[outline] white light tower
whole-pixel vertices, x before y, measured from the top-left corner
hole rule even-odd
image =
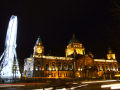
[[[16,49],[16,43],[17,29],[17,16],[12,15],[9,22],[7,32],[5,43],[5,49],[3,53],[0,58],[0,70],[1,78],[6,78],[10,79],[15,78],[20,78],[21,74],[20,74],[18,62],[17,58]]]

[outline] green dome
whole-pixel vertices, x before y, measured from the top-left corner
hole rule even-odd
[[[78,41],[75,37],[75,34],[73,34],[72,40],[69,41],[69,45],[71,43],[80,43],[79,40]]]
[[[41,36],[39,36],[36,42],[36,46],[38,43],[41,43],[42,45],[42,41],[40,37]]]
[[[74,39],[73,39],[68,42],[70,43],[79,43],[79,41]]]

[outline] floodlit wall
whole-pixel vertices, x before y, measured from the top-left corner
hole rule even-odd
[[[32,58],[26,58],[24,61],[24,77],[32,77],[33,75],[33,71],[34,59]]]

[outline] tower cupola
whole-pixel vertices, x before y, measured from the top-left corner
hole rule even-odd
[[[110,48],[108,50],[107,59],[116,59],[115,52],[114,54]]]
[[[40,37],[39,36],[34,47],[34,51],[33,55],[38,55],[39,56],[44,54],[44,47],[42,41]]]
[[[72,40],[70,40],[69,44],[67,46],[66,51],[65,49],[66,57],[73,55],[75,53],[79,55],[84,55],[85,53],[85,49],[82,44],[83,43],[81,43],[75,38],[75,34],[73,34]]]

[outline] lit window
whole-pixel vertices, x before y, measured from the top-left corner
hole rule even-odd
[[[104,72],[105,70],[104,65],[102,65],[102,68]]]
[[[45,70],[49,70],[49,64],[46,64],[45,69]]]
[[[113,70],[113,68],[111,64],[110,66],[110,70]]]
[[[39,70],[41,70],[41,67],[39,67]]]
[[[101,70],[101,66],[99,64],[99,70]]]
[[[108,70],[108,66],[106,66],[106,70]]]
[[[38,67],[36,67],[36,71],[38,71]]]
[[[73,69],[72,65],[69,65],[68,68],[68,70],[72,70]]]
[[[80,70],[82,71],[82,66],[80,66]]]
[[[56,70],[55,63],[52,63],[52,70]]]
[[[58,70],[62,70],[62,67],[60,62],[58,65]]]
[[[118,69],[116,65],[115,67],[115,71],[118,71]]]
[[[64,70],[68,70],[68,68],[66,64],[64,64],[63,69]]]

